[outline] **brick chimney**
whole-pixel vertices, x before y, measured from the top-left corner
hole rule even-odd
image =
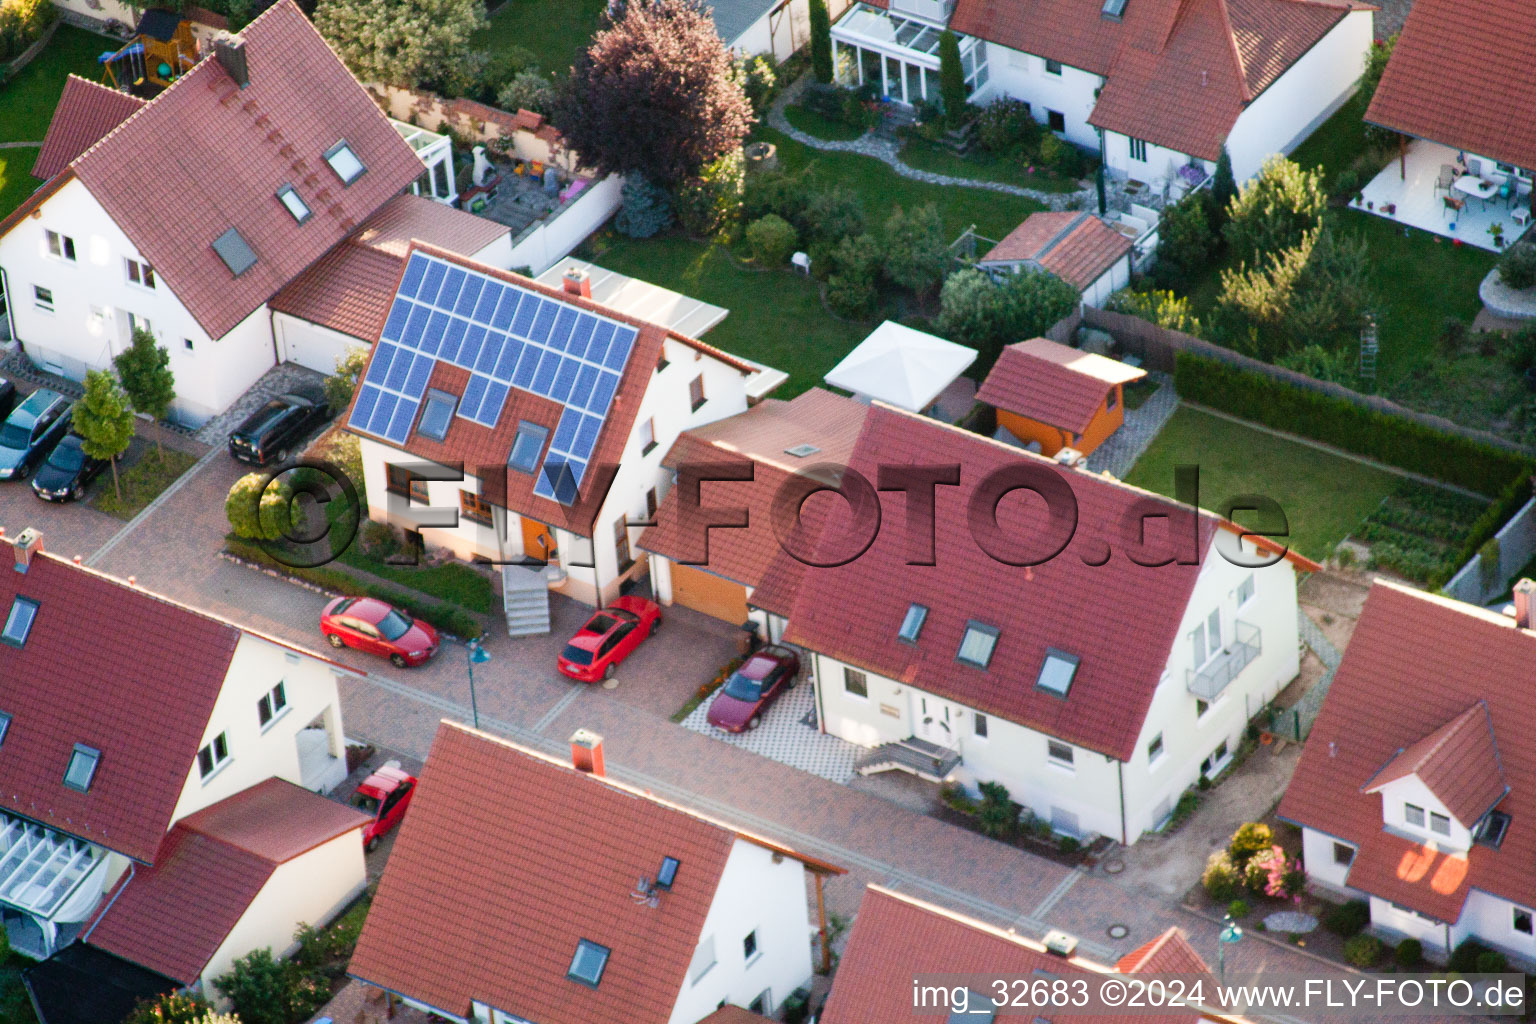
[[[567,294],[589,299],[591,298],[591,290],[590,275],[583,269],[574,266],[565,271],[562,279],[564,290]]]
[[[43,536],[40,531],[29,527],[18,534],[13,542],[15,561],[15,571],[22,573],[27,573],[33,555],[43,550]]]
[[[240,89],[244,89],[249,83],[249,75],[244,40],[234,37],[217,39],[214,44],[215,57],[224,70]]]
[[[570,739],[573,766],[580,771],[600,777],[605,776],[605,767],[602,736],[586,729],[579,729]]]
[[[1513,591],[1513,598],[1515,613],[1515,620],[1518,627],[1525,629],[1536,628],[1536,624],[1533,624],[1533,611],[1536,611],[1536,581],[1529,578],[1523,578],[1515,584]]]

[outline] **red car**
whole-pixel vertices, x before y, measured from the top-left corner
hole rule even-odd
[[[353,806],[375,817],[363,830],[365,850],[372,851],[377,845],[380,838],[400,823],[414,794],[417,779],[402,770],[399,761],[390,760],[360,783],[352,798]]]
[[[320,620],[321,631],[333,648],[350,647],[387,657],[397,667],[418,666],[429,660],[439,647],[439,636],[433,627],[380,600],[372,598],[336,598],[325,607]]]
[[[661,623],[661,609],[654,601],[634,596],[621,596],[606,607],[596,612],[572,638],[558,657],[557,666],[561,673],[577,681],[591,682],[612,677],[618,665],[634,651],[641,642],[656,632]]]
[[[783,692],[794,686],[799,672],[799,656],[787,647],[767,646],[752,655],[727,680],[713,700],[707,715],[708,723],[729,732],[738,733],[759,726],[762,715]]]

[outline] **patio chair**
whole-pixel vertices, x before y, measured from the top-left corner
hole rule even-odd
[[[1448,195],[1443,198],[1443,211],[1452,211],[1453,214],[1459,215],[1465,209],[1465,201]]]
[[[1441,164],[1439,176],[1435,183],[1434,190],[1437,193],[1441,191],[1449,192],[1454,183],[1456,175],[1455,168],[1450,164]]]
[[[1473,157],[1468,157],[1466,163],[1467,173],[1478,177],[1482,177],[1482,162],[1479,158]]]

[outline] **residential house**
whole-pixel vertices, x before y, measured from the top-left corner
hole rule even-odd
[[[508,600],[509,628],[515,633],[548,630],[546,581],[564,594],[596,605],[612,599],[627,581],[646,572],[631,546],[631,521],[644,522],[664,481],[660,461],[681,431],[746,410],[749,379],[763,369],[682,334],[592,301],[589,274],[575,269],[556,288],[415,242],[347,421],[361,441],[369,517],[410,531],[428,546],[448,549],[462,559],[538,563],[538,571],[508,564],[503,574],[508,593],[531,602],[527,611]]]
[[[1391,937],[1416,937],[1437,960],[1470,937],[1527,961],[1536,959],[1536,888],[1528,867],[1536,853],[1536,790],[1528,781],[1536,767],[1536,746],[1526,741],[1534,703],[1527,681],[1536,647],[1532,610],[1536,584],[1524,579],[1516,586],[1514,617],[1382,581],[1374,584],[1278,812],[1303,830],[1303,858],[1311,885],[1370,902],[1372,929]]]
[[[284,957],[296,950],[295,932],[301,924],[324,926],[366,888],[367,878],[362,830],[370,818],[344,804],[315,794],[274,776],[176,822],[166,837],[154,863],[143,871],[130,871],[109,894],[81,934],[81,941],[175,980],[178,985],[221,999],[215,980],[228,972],[235,960],[259,948]]]
[[[1528,74],[1529,58],[1510,42],[1536,33],[1536,9],[1521,0],[1489,0],[1475,20],[1457,21],[1457,6],[1444,0],[1429,0],[1413,5],[1364,118],[1401,136],[1398,156],[1361,191],[1373,213],[1491,250],[1519,237],[1530,225],[1533,172],[1536,168],[1536,133],[1522,113],[1536,104],[1536,87]]]
[[[638,536],[637,546],[648,553],[653,593],[663,605],[679,604],[734,624],[754,622],[761,637],[776,642],[782,633],[783,619],[762,608],[748,605],[779,548],[772,531],[773,499],[796,473],[821,472],[831,479],[848,463],[869,406],[822,389],[812,389],[788,401],[766,399],[741,414],[679,434],[662,463],[677,478],[690,471],[700,481],[697,499],[686,501],[675,483],[649,514],[653,524]],[[743,507],[748,520],[744,529],[708,529],[704,509]],[[750,474],[750,486],[736,482]]]
[[[1044,455],[1053,457],[1065,447],[1088,456],[1124,423],[1124,385],[1146,378],[1144,369],[1038,337],[1005,347],[978,392],[978,399],[996,408],[998,428]]]
[[[773,64],[781,63],[810,41],[809,0],[708,0],[707,5],[720,37],[730,49],[744,57],[767,56]],[[850,6],[851,0],[828,0],[829,16],[835,20]]]
[[[601,738],[582,730],[572,740],[573,763],[563,762],[445,720],[440,727],[351,961],[350,974],[450,1020],[514,1024],[694,1024],[727,1003],[771,1015],[785,998],[811,980],[811,923],[807,907],[807,872],[816,882],[843,869],[606,777]]]
[[[347,775],[336,674],[351,672],[332,660],[182,605],[43,551],[43,536],[30,529],[8,540],[16,571],[0,574],[0,603],[6,622],[0,633],[0,776],[7,780],[0,798],[0,912],[12,947],[31,956],[45,957],[76,937],[109,890],[124,878],[153,869],[167,853],[167,835],[176,823],[274,777],[310,790],[329,792]]]
[[[1110,967],[1075,954],[1076,941],[1063,935],[1066,944],[1053,947],[878,885],[869,885],[865,891],[818,1024],[864,1024],[905,1019],[915,1014],[954,1021],[1003,1021],[1012,1010],[990,1013],[997,991],[965,990],[964,1003],[948,1001],[961,977],[1056,981],[1142,974],[1206,975],[1210,969],[1177,928],[1168,929]],[[920,1008],[914,1006],[914,976],[945,978],[954,987],[928,991],[926,999],[943,994],[947,1002]],[[1168,1024],[1227,1019],[1190,1010],[1144,1018]],[[1126,1019],[1121,1015],[1085,1013],[1072,1018],[1090,1024],[1109,1024]]]
[[[892,100],[911,104],[938,99],[939,37],[945,27],[958,34],[966,91],[973,103],[1009,96],[1028,103],[1035,118],[1065,140],[1099,154],[1111,175],[1181,190],[1211,173],[1223,147],[1229,151],[1238,181],[1254,174],[1268,155],[1289,152],[1351,96],[1372,38],[1372,6],[1350,0],[864,0],[832,27],[834,52],[845,83],[873,83]]]
[[[1107,221],[1087,212],[1047,212],[1034,213],[978,259],[977,267],[992,273],[1017,273],[1026,269],[1049,271],[1079,291],[1082,303],[1101,308],[1111,294],[1129,285],[1136,229],[1120,230]]]
[[[995,782],[1061,834],[1104,835],[1128,844],[1165,822],[1183,791],[1228,766],[1248,724],[1298,672],[1296,572],[1317,564],[1206,512],[966,431],[877,404],[868,413],[842,481],[843,498],[812,494],[799,524],[779,524],[775,532],[789,537],[754,592],[750,603],[787,610],[783,640],[807,650],[821,730],[871,749],[856,764],[865,773],[899,768],[935,781]],[[723,485],[711,504],[725,504],[731,493]]]
[[[173,414],[194,424],[222,411],[275,362],[273,314],[268,301],[426,173],[424,161],[343,65],[292,0],[279,0],[235,36],[222,37],[196,66],[148,102],[131,101],[78,78],[69,80],[35,169],[47,182],[0,223],[0,280],[11,333],[32,361],[49,372],[79,380],[88,369],[105,368],[128,344],[135,328],[149,329],[168,351],[179,388]],[[420,151],[440,162],[447,150],[439,145]]]

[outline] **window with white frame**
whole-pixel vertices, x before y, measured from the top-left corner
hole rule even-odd
[[[34,293],[34,303],[37,308],[46,312],[54,312],[54,296],[51,289],[35,285],[33,289]]]
[[[1426,813],[1423,807],[1410,803],[1405,803],[1404,808],[1404,818],[1407,823],[1416,827],[1421,828],[1425,827],[1426,821]]]
[[[349,185],[365,172],[365,167],[347,142],[343,139],[324,154],[324,159],[344,185]]]
[[[1348,867],[1352,864],[1355,854],[1355,848],[1347,844],[1335,841],[1332,845],[1333,862],[1337,865]]]
[[[142,330],[148,333],[154,334],[151,322],[146,318],[128,311],[127,317],[130,335],[130,337],[136,332]]]
[[[76,262],[76,253],[74,240],[70,237],[51,230],[45,231],[49,254],[56,259],[72,262]]]
[[[1147,755],[1149,764],[1155,763],[1163,756],[1165,748],[1163,735],[1160,731],[1149,743],[1147,749]]]
[[[156,280],[154,270],[149,263],[125,257],[125,269],[127,280],[132,284],[152,290],[156,287]]]
[[[973,732],[976,737],[980,739],[984,739],[988,738],[989,732],[989,720],[987,715],[979,712],[975,712],[972,717],[973,723]]]
[[[1444,836],[1449,836],[1451,833],[1449,817],[1432,811],[1429,816],[1431,831]]]
[[[1221,631],[1220,614],[1219,609],[1211,612],[1206,622],[1197,625],[1190,634],[1190,649],[1194,667],[1198,669],[1208,663],[1221,649]]]
[[[988,667],[1000,633],[996,628],[971,620],[967,624],[956,658],[962,663],[983,669]]]
[[[274,688],[260,698],[258,702],[258,713],[259,725],[264,728],[277,719],[287,708],[288,704],[284,682],[279,682]]]
[[[843,670],[843,685],[846,693],[862,698],[868,699],[867,677],[864,673],[844,665]]]
[[[220,768],[230,760],[226,734],[221,732],[202,748],[198,751],[198,764],[200,777],[205,780],[211,776]]]
[[[1147,162],[1147,144],[1145,140],[1134,138],[1129,138],[1129,153],[1131,159],[1140,162]]]
[[[1048,740],[1048,759],[1053,765],[1070,768],[1074,767],[1074,750],[1070,745],[1054,740]]]
[[[311,217],[312,212],[309,206],[291,185],[284,185],[276,193],[277,198],[297,223],[303,224]]]

